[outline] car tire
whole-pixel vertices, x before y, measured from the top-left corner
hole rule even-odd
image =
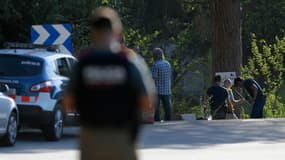
[[[16,142],[18,130],[18,125],[17,114],[14,112],[13,111],[9,117],[7,128],[7,131],[5,135],[1,138],[0,143],[1,146],[13,146]]]
[[[44,126],[42,130],[45,137],[48,141],[57,141],[61,139],[63,134],[64,120],[63,110],[61,108],[60,104],[57,104],[54,111],[52,116],[52,120],[50,124]]]

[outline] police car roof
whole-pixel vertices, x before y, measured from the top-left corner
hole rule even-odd
[[[48,51],[45,49],[0,49],[0,54],[15,55],[31,56],[44,58],[49,57],[50,57],[58,55],[63,55],[73,57],[73,56],[67,53],[58,52],[54,51]]]

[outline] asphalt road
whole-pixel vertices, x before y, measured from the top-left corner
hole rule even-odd
[[[50,142],[46,141],[40,131],[36,130],[25,130],[20,132],[15,146],[11,147],[5,147],[0,148],[0,160],[78,160],[78,148],[77,144],[79,132],[79,127],[71,127],[65,129],[63,139],[57,142]]]
[[[159,159],[168,160],[285,160],[285,119],[279,119],[277,120],[238,120],[216,121],[201,121],[185,122],[176,124],[175,122],[167,124],[156,124],[153,126],[147,126],[144,131],[141,141],[141,145],[140,156],[142,160],[155,160]]]
[[[186,121],[172,122],[156,123],[152,125],[145,125],[142,130],[138,147],[139,160],[156,160],[160,159],[167,160],[226,160],[245,160],[249,159],[268,160],[285,160],[285,119],[273,120],[238,120],[216,121]],[[20,133],[17,143],[14,147],[10,147],[0,148],[0,160],[79,160],[78,142],[79,128],[73,127],[65,129],[63,139],[58,142],[46,142],[40,133],[35,130],[29,130]]]

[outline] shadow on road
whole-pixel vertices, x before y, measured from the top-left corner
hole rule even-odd
[[[285,120],[238,120],[216,121],[212,121],[200,120],[202,121],[175,122],[157,123],[153,125],[146,125],[143,130],[140,141],[139,145],[141,149],[161,148],[182,149],[199,149],[214,146],[212,145],[234,144],[239,143],[256,142],[265,144],[272,143],[285,142]]]
[[[0,149],[0,153],[9,154],[26,153],[40,153],[57,152],[71,150],[77,150],[78,146],[78,142],[79,128],[72,128],[72,127],[64,130],[64,134],[61,140],[57,141],[46,141],[43,135],[42,135],[41,131],[37,130],[21,130],[19,133],[16,144],[12,148],[10,147],[1,147]]]

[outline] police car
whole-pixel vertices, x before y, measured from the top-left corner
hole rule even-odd
[[[53,141],[58,140],[62,137],[65,117],[65,112],[61,104],[63,91],[67,84],[69,79],[68,76],[72,67],[77,61],[75,57],[69,54],[62,53],[55,49],[52,50],[48,48],[39,48],[31,49],[0,49],[0,82],[8,85],[10,89],[9,96],[10,97],[15,100],[19,110],[20,124],[26,126],[41,129],[46,139]]]
[[[3,146],[3,145],[8,146],[14,145],[16,141],[19,121],[18,120],[18,110],[16,104],[13,99],[6,96],[6,94],[9,90],[9,89],[6,85],[1,85],[0,100],[0,105],[1,103],[0,110],[0,145]],[[2,90],[3,86],[7,89],[3,90]]]

